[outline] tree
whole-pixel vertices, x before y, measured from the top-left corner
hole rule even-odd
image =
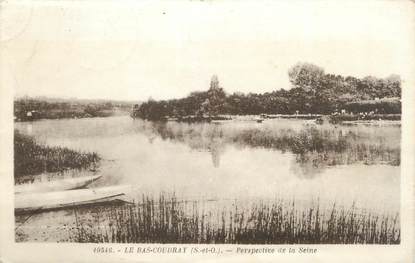
[[[299,111],[303,113],[317,113],[322,110],[319,100],[323,98],[322,94],[327,92],[324,91],[325,86],[323,85],[324,81],[324,71],[322,68],[310,63],[298,63],[289,69],[288,73],[290,82],[294,86],[290,91],[290,102],[294,107],[295,111]]]
[[[305,114],[312,113],[329,114],[336,110],[342,109],[354,102],[387,98],[399,99],[401,95],[401,78],[397,75],[391,75],[386,78],[378,78],[370,76],[362,78],[332,74],[325,74],[323,68],[310,63],[298,63],[289,69],[288,74],[292,86],[290,90],[281,89],[269,93],[259,94],[253,93],[245,94],[236,92],[228,96],[220,85],[218,78],[215,74],[211,79],[209,89],[205,91],[193,92],[184,98],[157,102],[152,99],[134,108],[133,116],[154,120],[163,119],[168,116],[180,117],[194,115],[199,117],[208,116],[216,116],[220,114],[259,114],[263,113],[272,114],[293,114],[298,111]],[[382,100],[381,108],[384,113],[396,113],[400,111],[400,104]],[[14,107],[20,108],[24,110],[24,106]]]
[[[201,108],[205,114],[206,113],[210,116],[215,116],[223,112],[224,106],[226,99],[226,94],[223,89],[223,88],[220,87],[218,77],[214,74],[211,79],[210,86],[209,90],[207,92],[207,96],[206,100],[202,103]]]
[[[385,94],[391,97],[401,97],[401,79],[399,75],[393,74],[392,74],[385,79],[386,85],[386,90],[387,91],[383,92],[388,94]],[[382,97],[386,97],[388,96],[384,96]]]
[[[289,69],[288,73],[290,82],[294,87],[303,89],[305,92],[312,91],[318,88],[324,74],[324,70],[322,68],[310,63],[298,63]]]

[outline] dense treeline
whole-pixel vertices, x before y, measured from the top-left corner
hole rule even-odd
[[[151,120],[159,120],[169,117],[194,116],[216,116],[220,114],[236,114],[240,115],[261,114],[309,114],[327,114],[344,109],[358,113],[360,109],[364,110],[365,106],[353,108],[353,102],[363,106],[367,102],[372,105],[372,101],[384,98],[395,98],[388,100],[382,100],[383,103],[379,109],[379,113],[400,113],[401,81],[399,76],[391,75],[386,78],[377,78],[371,76],[360,78],[330,74],[326,74],[322,68],[309,63],[299,63],[289,69],[288,75],[292,87],[288,90],[282,89],[262,94],[251,93],[247,94],[240,93],[226,94],[223,88],[219,86],[218,78],[213,75],[209,89],[205,91],[193,92],[185,98],[159,101],[151,100],[134,107],[133,116]]]
[[[132,107],[132,103],[128,102],[98,100],[62,99],[40,98],[30,98],[27,97],[14,100],[14,115],[16,119],[20,121],[42,119],[80,118],[91,117],[106,117],[118,114],[128,114]]]
[[[349,111],[368,112],[373,112],[377,111],[378,113],[399,114],[401,113],[401,103],[399,99],[397,98],[384,98],[382,99],[374,100],[370,100],[354,101],[347,103],[344,106],[345,109]]]

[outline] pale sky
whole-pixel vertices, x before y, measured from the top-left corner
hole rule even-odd
[[[2,86],[14,89],[16,95],[115,99],[128,100],[164,99],[184,97],[192,91],[208,89],[211,76],[217,74],[222,87],[229,93],[237,91],[262,93],[289,87],[287,69],[299,61],[310,62],[323,67],[326,72],[361,77],[368,75],[384,77],[394,73],[403,77],[409,76],[414,50],[413,25],[414,4],[408,1],[234,1],[129,2],[125,1],[40,1],[18,2],[2,2],[0,26]]]

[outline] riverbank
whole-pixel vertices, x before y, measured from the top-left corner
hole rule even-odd
[[[320,202],[278,199],[268,200],[264,199],[247,202],[240,200],[186,200],[180,199],[171,194],[164,193],[157,197],[144,195],[138,198],[136,202],[127,204],[86,206],[73,209],[59,210],[36,214],[29,222],[22,224],[25,216],[16,216],[16,223],[19,227],[16,232],[16,242],[46,242],[109,243],[188,243],[211,244],[400,244],[400,212],[379,212],[360,208],[354,204],[350,206],[343,206],[334,202],[324,204]]]
[[[254,121],[261,122],[268,119],[294,119],[311,121],[315,121],[316,124],[330,123],[334,124],[347,123],[361,121],[376,123],[380,121],[401,122],[401,114],[334,114],[330,115],[314,114],[260,114],[258,115],[228,115],[206,116],[199,116],[189,115],[177,117],[171,117],[167,116],[158,121],[172,121],[190,123],[216,122],[237,121]],[[132,116],[134,118],[138,118],[133,116]]]
[[[260,200],[248,203],[237,201],[201,200],[197,201],[179,200],[174,196],[161,194],[158,198],[144,196],[134,204],[100,207],[81,208],[69,212],[71,219],[66,221],[67,228],[64,234],[67,242],[118,243],[180,243],[221,244],[400,244],[399,213],[379,213],[371,211],[363,211],[355,206],[345,207],[332,203],[326,206],[318,203],[303,204],[292,200]],[[22,233],[27,229],[22,228]]]
[[[129,114],[133,104],[132,102],[119,101],[99,100],[66,99],[41,98],[22,98],[14,100],[14,120],[18,122],[23,121],[33,121],[43,119],[60,119],[77,118],[105,117],[127,115]]]
[[[329,116],[331,124],[332,123],[339,123],[357,121],[401,121],[401,114],[353,114],[355,115],[349,114],[341,114],[337,115],[333,115]]]
[[[35,139],[27,135],[22,134],[15,129],[14,136],[14,173],[15,181],[23,176],[39,174],[45,172],[61,172],[70,169],[84,169],[96,166],[100,160],[100,158],[96,152],[80,152],[69,149],[65,147],[51,147],[46,145],[42,145],[35,141]]]
[[[57,110],[43,111],[29,111],[25,113],[21,113],[16,115],[13,121],[19,122],[30,121],[34,121],[46,119],[77,119],[84,118],[105,117],[120,116],[125,115],[129,115],[129,111],[115,110],[99,110],[95,111],[87,112],[81,109],[69,110],[61,110]]]

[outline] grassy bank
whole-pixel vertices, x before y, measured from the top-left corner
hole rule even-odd
[[[334,204],[324,210],[317,202],[303,209],[293,201],[276,200],[272,202],[257,202],[249,206],[237,203],[222,209],[215,206],[211,209],[206,208],[205,203],[195,202],[179,202],[175,197],[167,198],[163,195],[156,199],[145,197],[134,205],[107,208],[96,211],[92,220],[83,220],[81,215],[76,213],[76,230],[73,234],[75,242],[106,242],[129,243],[191,243],[272,244],[400,244],[400,236],[399,215],[391,215],[377,214],[360,210],[352,206],[348,208],[338,207]]]
[[[46,172],[59,172],[68,169],[75,169],[87,168],[97,163],[100,159],[96,153],[85,153],[79,152],[63,147],[52,147],[38,144],[32,137],[22,134],[15,130],[14,135],[14,173],[15,179],[27,175],[34,175]]]

